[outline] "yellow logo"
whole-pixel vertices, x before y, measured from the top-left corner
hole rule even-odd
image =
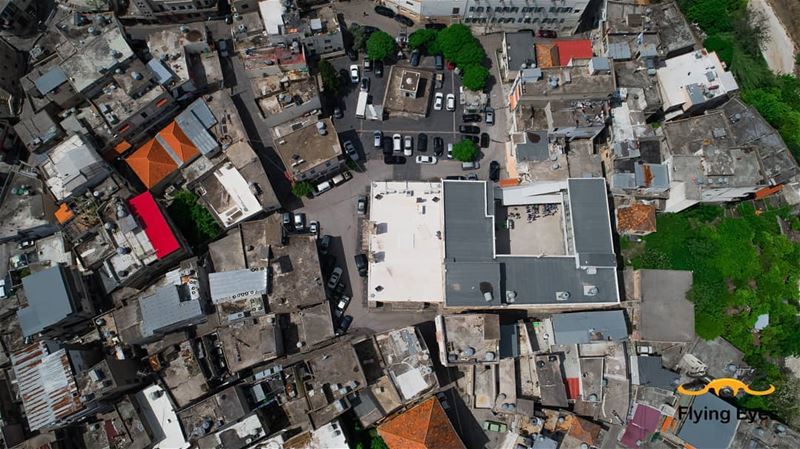
[[[678,386],[678,392],[685,395],[697,396],[705,394],[711,390],[715,395],[719,396],[721,391],[727,389],[731,390],[733,396],[735,396],[741,391],[754,396],[763,396],[771,394],[775,391],[775,387],[771,385],[765,390],[753,390],[746,384],[738,379],[726,378],[715,379],[698,390],[686,389],[683,384]]]

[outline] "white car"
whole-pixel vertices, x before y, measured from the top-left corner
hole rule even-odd
[[[354,146],[351,141],[347,140],[343,144],[345,152],[353,161],[357,161],[359,160],[359,156]]]
[[[382,148],[383,144],[383,136],[381,131],[378,130],[373,133],[374,138],[374,147],[377,148]]]
[[[443,93],[439,92],[437,92],[436,94],[435,92],[434,103],[434,110],[438,111],[442,110],[443,106]]]
[[[460,92],[459,99],[459,103],[462,105],[466,104],[465,103],[464,88],[465,87],[461,86],[459,88],[459,94]]]
[[[448,143],[447,150],[447,158],[449,159],[453,159],[453,145],[452,143]]]
[[[438,160],[435,156],[419,155],[416,158],[416,163],[421,164],[432,165],[437,164]]]
[[[358,65],[354,64],[350,66],[350,72],[351,80],[353,84],[358,84],[360,80],[359,71]]]
[[[449,111],[455,111],[455,96],[451,93],[446,95],[446,109]]]
[[[401,145],[402,147],[402,138],[400,134],[395,134],[392,136],[393,146],[393,150],[394,152],[398,152],[402,150]]]
[[[315,220],[314,220],[310,222],[309,227],[309,232],[314,235],[318,237],[319,235],[319,231],[320,225],[319,227],[319,222]]]
[[[413,144],[412,137],[407,135],[404,139],[404,156],[411,156],[412,154],[412,150]]]

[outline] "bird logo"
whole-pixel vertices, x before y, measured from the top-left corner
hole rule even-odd
[[[702,395],[711,391],[718,397],[723,390],[729,390],[734,397],[742,391],[753,396],[763,396],[771,394],[775,391],[775,387],[771,385],[765,390],[754,390],[748,385],[738,379],[726,378],[720,378],[710,382],[699,389],[688,389],[683,384],[678,386],[678,392],[685,395],[696,396]]]

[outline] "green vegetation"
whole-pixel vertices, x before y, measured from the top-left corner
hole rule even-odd
[[[349,27],[349,31],[352,36],[353,40],[353,49],[357,50],[365,49],[368,36],[364,31],[363,27],[357,24],[353,24]]]
[[[291,190],[294,195],[299,198],[305,197],[313,192],[313,185],[308,181],[297,181],[292,185]]]
[[[800,53],[799,53],[795,55],[795,64],[800,65]]]
[[[180,190],[174,195],[173,200],[167,210],[169,215],[182,234],[193,248],[198,248],[215,239],[220,235],[221,229],[213,217],[204,206],[198,203],[198,198],[191,192],[187,190]]]
[[[424,28],[413,32],[408,38],[408,43],[411,48],[420,50],[423,54],[430,55],[435,55],[441,52],[436,41],[437,41],[438,31],[433,29],[424,29]]]
[[[328,60],[322,59],[319,64],[319,70],[325,91],[329,92],[334,97],[338,97],[341,93],[341,78]]]
[[[489,72],[487,68],[481,65],[476,64],[472,64],[465,67],[462,82],[465,88],[475,91],[479,91],[483,89],[489,76]]]
[[[372,33],[366,43],[367,54],[371,60],[384,60],[389,57],[394,55],[396,51],[396,43],[393,37],[387,33],[382,31],[377,31]]]
[[[743,351],[747,362],[757,369],[758,385],[774,384],[779,392],[769,396],[747,398],[741,405],[773,412],[787,419],[798,412],[797,389],[789,387],[784,374],[774,363],[777,358],[800,354],[800,335],[797,331],[798,295],[797,283],[800,278],[800,244],[791,242],[779,232],[777,217],[790,218],[788,209],[758,211],[749,203],[742,203],[736,209],[726,210],[721,207],[701,205],[683,213],[658,215],[658,232],[644,237],[642,244],[630,243],[630,247],[645,245],[632,260],[634,268],[652,268],[690,270],[694,272],[694,283],[689,295],[695,306],[696,334],[702,338],[711,339],[721,336]],[[770,325],[758,334],[752,332],[757,316],[769,313]],[[635,248],[628,249],[635,254]]]
[[[771,73],[760,51],[762,43],[768,45],[763,16],[747,12],[747,0],[679,0],[678,4],[690,21],[698,24],[707,35],[704,45],[709,51],[716,51],[718,55],[728,66],[739,84],[743,100],[754,107],[778,130],[795,157],[800,157],[800,81],[792,75],[775,75]]]
[[[355,443],[355,449],[388,449],[388,447],[380,436],[375,428],[367,430],[362,427],[356,418],[349,413],[342,418],[341,423],[347,435],[352,436],[351,443]]]
[[[453,145],[453,155],[454,159],[464,162],[470,162],[475,160],[478,154],[478,147],[472,140],[465,139],[458,142]]]
[[[466,85],[466,74],[468,70],[472,72],[470,78],[471,86],[466,87],[471,90],[482,90],[488,78],[488,71],[485,67],[486,58],[486,54],[480,43],[472,34],[469,28],[462,24],[453,24],[438,32],[436,39],[436,45],[446,59],[456,65],[465,75],[465,87]],[[475,66],[482,67],[484,71],[477,70]]]

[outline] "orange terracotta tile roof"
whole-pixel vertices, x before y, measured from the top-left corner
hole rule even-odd
[[[66,203],[62,203],[59,207],[54,213],[54,215],[59,224],[64,224],[70,220],[74,217],[74,213],[69,207]]]
[[[143,145],[125,159],[128,164],[148,189],[155,186],[162,180],[178,168],[177,164],[156,139],[154,138]]]
[[[617,228],[620,233],[648,233],[656,231],[656,211],[655,206],[638,203],[626,206],[616,208]]]
[[[173,121],[163,129],[158,134],[167,144],[178,158],[185,163],[189,162],[197,156],[199,152],[175,121]]]
[[[390,449],[466,449],[441,405],[436,397],[431,398],[409,410],[386,422],[378,427],[378,432]]]
[[[558,65],[559,61],[559,52],[558,47],[554,44],[541,44],[537,43],[535,46],[536,59],[538,68],[550,68]]]
[[[601,431],[601,427],[598,425],[578,417],[576,417],[572,422],[568,435],[578,440],[591,446],[595,445]]]

